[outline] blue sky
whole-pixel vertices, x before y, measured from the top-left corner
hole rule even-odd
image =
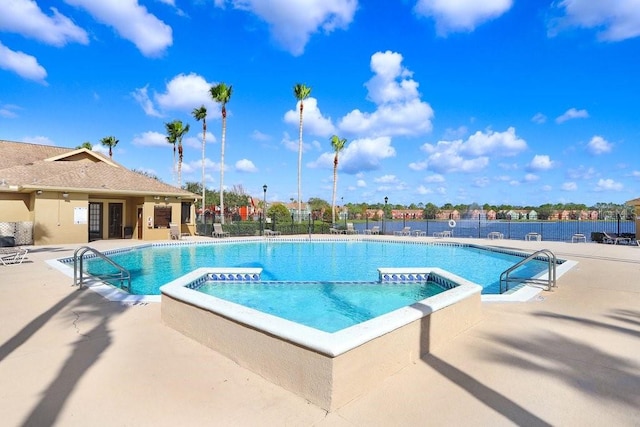
[[[184,142],[183,181],[201,181],[201,123],[192,118],[191,111],[203,104],[208,108],[205,164],[208,188],[220,188],[221,108],[210,99],[209,88],[222,81],[234,87],[227,118],[224,187],[240,187],[261,199],[263,184],[267,184],[269,201],[297,199],[298,111],[292,88],[298,82],[312,87],[311,97],[304,102],[303,201],[315,196],[331,201],[333,155],[329,139],[335,134],[348,140],[338,169],[338,201],[380,203],[387,195],[391,203],[478,203],[525,205],[572,202],[590,205],[599,202],[621,203],[640,196],[640,97],[640,0],[568,0],[550,1],[518,0],[123,0],[1,0],[0,5],[0,139],[73,147],[89,141],[100,150],[99,139],[113,134],[119,141],[113,158],[128,167],[148,171],[173,184],[172,147],[165,140],[164,123],[178,119],[192,126]]]

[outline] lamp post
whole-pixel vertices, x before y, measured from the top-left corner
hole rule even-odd
[[[344,221],[345,229],[346,231],[347,216],[347,212],[345,208],[344,201],[344,197],[341,197],[342,209],[343,215],[344,217]]]
[[[383,214],[383,234],[386,234],[385,220],[387,209],[388,198],[389,197],[385,196],[384,201],[385,202],[385,206]]]
[[[264,231],[266,227],[266,215],[267,207],[266,200],[267,184],[263,185],[263,216],[262,233],[264,236]]]

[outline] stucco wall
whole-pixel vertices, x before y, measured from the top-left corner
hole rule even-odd
[[[356,397],[369,391],[389,376],[450,340],[479,321],[481,317],[481,298],[479,292],[374,339],[335,357],[328,356],[231,320],[212,312],[175,299],[165,294],[162,295],[161,313],[163,322],[169,326],[228,357],[237,363],[292,392],[327,410],[336,410]]]
[[[57,192],[45,192],[36,196],[34,202],[34,244],[39,245],[76,243],[88,243],[88,224],[74,224],[74,208],[88,208],[88,199],[86,194],[80,194],[68,193],[68,197],[63,197],[63,193]]]
[[[8,193],[3,193],[0,197],[0,222],[13,222],[28,221],[32,220],[29,208],[30,204],[30,195],[17,193],[16,194]]]

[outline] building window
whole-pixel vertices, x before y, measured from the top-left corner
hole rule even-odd
[[[172,210],[170,206],[154,206],[154,228],[169,228],[169,224],[171,223],[172,214]]]
[[[187,224],[191,222],[190,220],[191,210],[191,203],[189,202],[182,202],[181,207],[181,224]]]

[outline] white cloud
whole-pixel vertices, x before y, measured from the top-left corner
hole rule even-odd
[[[445,182],[445,178],[441,175],[439,174],[435,174],[424,178],[424,181],[428,183],[438,183]]]
[[[418,89],[419,84],[411,78],[412,73],[401,65],[403,59],[402,55],[390,51],[374,53],[371,58],[371,68],[375,75],[365,85],[368,90],[368,99],[374,102],[377,108],[373,113],[363,112],[358,109],[352,111],[345,115],[339,122],[338,127],[343,131],[351,134],[373,136],[418,135],[430,132],[432,128],[432,120],[434,113],[430,105],[420,100]]]
[[[533,171],[539,171],[548,170],[554,167],[555,163],[552,161],[548,155],[535,155],[529,165],[529,169]]]
[[[391,139],[387,137],[357,139],[348,144],[339,156],[339,170],[349,174],[356,174],[365,171],[375,170],[379,168],[381,160],[395,156],[396,152],[391,145]],[[314,161],[309,163],[307,166],[313,168],[320,168],[333,169],[334,152],[325,152]]]
[[[537,124],[542,124],[546,122],[547,118],[544,114],[540,113],[536,113],[532,118],[531,121]]]
[[[555,4],[555,11],[561,15],[550,22],[549,34],[553,36],[559,31],[573,27],[594,29],[598,30],[598,38],[603,41],[619,41],[640,36],[640,5],[637,0],[615,0],[605,1],[583,0],[563,0]]]
[[[621,191],[623,188],[623,184],[617,182],[612,179],[600,179],[594,189],[594,191],[600,192],[603,191]]]
[[[67,17],[59,13],[56,8],[51,7],[51,16],[45,15],[34,0],[5,0],[0,3],[0,31],[16,33],[28,38],[37,40],[53,46],[61,47],[70,42],[76,42],[85,45],[89,43],[87,33],[81,28],[76,25]]]
[[[143,110],[148,116],[157,117],[162,117],[162,115],[156,108],[153,102],[150,98],[148,94],[148,86],[143,87],[135,89],[135,91],[131,93],[132,97],[139,103]]]
[[[251,134],[251,138],[257,141],[261,141],[263,142],[272,140],[271,136],[257,130],[254,130]]]
[[[428,164],[426,161],[420,161],[418,162],[413,162],[409,163],[408,167],[413,170],[415,171],[419,171],[423,170],[427,168]]]
[[[36,58],[32,56],[19,51],[13,51],[0,42],[0,68],[13,72],[23,78],[41,83],[46,85],[46,81],[47,73],[44,67],[39,64]]]
[[[637,171],[632,171],[631,174],[632,177],[640,179],[640,170],[635,170]]]
[[[138,4],[138,0],[129,0],[125,1],[117,0],[64,0],[67,4],[81,8],[88,12],[97,21],[113,28],[123,38],[132,42],[142,54],[148,57],[154,57],[162,55],[173,42],[171,28],[148,11],[146,7]]]
[[[332,119],[323,117],[321,112],[317,104],[317,99],[310,97],[303,102],[303,132],[318,136],[327,137],[335,133],[335,128],[331,121]],[[299,127],[300,114],[299,111],[300,102],[297,102],[295,110],[290,110],[285,113],[284,118],[285,122]]]
[[[549,185],[544,185],[541,189],[543,190],[541,191],[549,192],[553,190],[553,187]]]
[[[15,105],[7,104],[3,105],[0,105],[0,117],[7,118],[17,118],[18,116],[16,110],[20,110],[21,108]]]
[[[209,91],[213,83],[208,82],[201,76],[194,73],[187,74],[179,74],[167,83],[165,93],[155,95],[155,99],[160,107],[165,110],[177,110],[191,112],[195,106],[205,105],[207,109],[207,117],[210,118],[221,113],[219,109],[211,98]]]
[[[45,136],[38,136],[30,137],[32,136],[29,136],[22,138],[23,142],[34,144],[55,146],[58,144],[56,144],[49,138]]]
[[[360,180],[357,180],[356,185],[358,188],[363,188],[367,187],[366,181],[362,179],[358,179]]]
[[[563,123],[569,120],[580,118],[588,118],[589,116],[588,112],[584,109],[578,110],[575,108],[571,108],[563,114],[555,119],[556,123]]]
[[[410,165],[413,170],[426,169],[440,173],[449,172],[464,172],[468,173],[477,172],[488,166],[490,157],[514,156],[527,149],[527,142],[517,136],[514,128],[510,127],[505,132],[496,132],[489,130],[485,132],[479,131],[472,135],[465,141],[460,140],[448,141],[439,141],[435,144],[425,144],[420,148],[427,153],[427,159],[423,162],[415,162]]]
[[[483,188],[487,187],[490,183],[490,181],[488,177],[476,177],[478,178],[474,178],[472,182],[474,187]]]
[[[562,184],[561,189],[564,191],[576,191],[578,188],[577,184],[574,182],[566,182]]]
[[[425,185],[421,185],[416,188],[416,193],[420,195],[425,195],[434,193],[433,192],[433,190],[424,186]]]
[[[591,154],[598,155],[611,152],[614,144],[610,143],[602,137],[595,135],[590,141],[587,145],[587,149]]]
[[[358,4],[357,0],[298,0],[294,1],[282,0],[214,0],[214,6],[222,8],[227,4],[231,4],[234,8],[250,12],[266,22],[273,38],[278,44],[295,56],[301,55],[311,35],[321,29],[327,34],[336,29],[345,29],[352,21]]]
[[[374,179],[374,182],[378,183],[387,184],[394,184],[399,182],[398,178],[394,175],[384,175],[382,176]]]
[[[242,172],[253,173],[258,172],[258,170],[252,161],[251,161],[247,159],[241,159],[235,163],[235,167],[238,172]]]
[[[512,5],[512,0],[418,0],[415,8],[415,12],[420,15],[427,17],[433,17],[436,22],[436,30],[439,36],[444,36],[453,32],[471,32],[478,26],[485,22],[500,16],[510,9]]]
[[[539,180],[539,176],[531,173],[525,175],[524,180],[526,182],[533,182]]]
[[[568,169],[567,174],[568,177],[575,180],[586,180],[591,179],[597,176],[597,171],[592,167],[588,168],[582,165],[577,168],[572,168]]]
[[[149,94],[148,85],[144,87],[136,89],[131,94],[134,99],[139,103],[147,115],[155,117],[164,117],[167,111],[179,111],[190,114],[193,109],[197,106],[204,105],[207,109],[207,119],[220,117],[220,107],[211,99],[209,91],[213,83],[208,82],[201,76],[194,73],[177,75],[167,83],[163,93],[157,93]]]
[[[299,139],[291,139],[290,135],[286,132],[284,132],[283,137],[280,144],[284,145],[287,150],[295,152],[298,152],[299,148]],[[303,141],[303,145],[302,149],[303,153],[309,151],[311,148],[311,144],[307,143]]]
[[[161,147],[159,146],[165,147],[168,149],[172,149],[171,145],[166,141],[166,135],[153,131],[148,131],[135,136],[132,141],[134,145],[142,146]]]

